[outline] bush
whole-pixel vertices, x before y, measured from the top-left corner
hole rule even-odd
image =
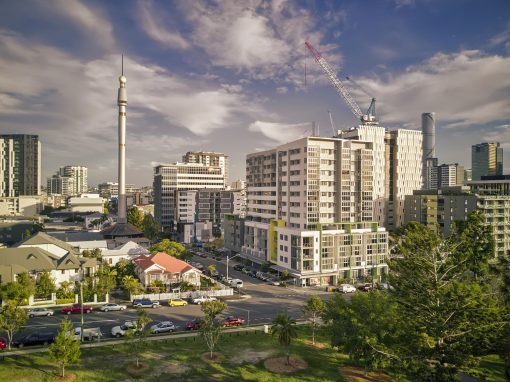
[[[74,298],[57,298],[56,303],[57,305],[62,304],[74,303]]]

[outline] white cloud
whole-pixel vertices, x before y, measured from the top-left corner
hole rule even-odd
[[[288,82],[299,88],[304,85],[303,67],[305,58],[308,54],[305,50],[304,43],[307,38],[313,41],[317,48],[328,55],[328,60],[334,65],[338,65],[341,60],[340,55],[332,52],[336,45],[321,45],[322,35],[316,21],[308,11],[298,7],[295,3],[280,0],[269,2],[255,0],[248,3],[229,0],[211,3],[197,1],[186,3],[183,12],[193,27],[192,38],[195,45],[202,48],[208,55],[214,65],[237,70],[252,79],[270,79],[275,82]],[[320,72],[320,68],[310,64],[310,74]]]
[[[72,20],[76,25],[80,27],[88,34],[94,37],[94,41],[108,50],[112,49],[115,44],[112,25],[99,9],[94,9],[90,4],[84,5],[80,0],[54,0],[49,8],[47,2],[43,2],[41,3],[46,9],[60,14],[66,18]]]
[[[76,158],[82,158],[83,164],[95,169],[95,176],[106,179],[115,177],[115,167],[116,129],[116,96],[120,66],[120,56],[107,55],[92,61],[75,58],[56,48],[31,41],[9,32],[0,31],[0,67],[7,69],[0,78],[0,116],[8,119],[13,115],[22,116],[9,124],[10,132],[39,134],[43,145],[43,162],[45,175],[54,172],[58,166],[76,162]],[[235,115],[254,110],[252,104],[246,105],[244,96],[229,89],[209,85],[202,80],[193,81],[177,77],[160,67],[142,63],[125,56],[124,65],[127,78],[128,104],[128,155],[134,163],[147,163],[151,160],[176,160],[170,153],[182,151],[181,147],[192,148],[204,141],[202,137],[217,129],[228,127]]]
[[[155,10],[152,2],[144,1],[140,1],[139,6],[140,22],[143,29],[150,37],[162,44],[170,48],[188,49],[190,45],[187,40],[182,37],[178,32],[169,30],[163,25],[163,21],[157,15],[160,10],[161,9]]]
[[[306,123],[288,124],[272,122],[257,121],[249,125],[249,130],[253,132],[258,132],[278,143],[286,143],[305,136],[311,132],[311,127],[310,123]]]
[[[408,67],[405,72],[384,77],[361,78],[356,81],[377,98],[378,104],[377,110],[381,113],[380,118],[383,124],[400,123],[409,126],[419,127],[420,113],[433,110],[444,127],[459,127],[491,123],[508,118],[510,109],[510,57],[484,55],[481,51],[472,50],[449,54],[438,53],[420,65]],[[352,93],[359,99],[366,99],[367,96],[357,89],[353,89]]]

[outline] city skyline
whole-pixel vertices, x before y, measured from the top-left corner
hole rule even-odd
[[[421,129],[421,112],[436,112],[436,155],[441,163],[458,163],[470,168],[472,145],[483,142],[500,142],[504,151],[510,148],[509,120],[510,100],[510,4],[504,1],[493,1],[490,6],[468,0],[456,4],[436,1],[406,0],[362,3],[349,1],[331,3],[295,1],[251,2],[249,8],[235,2],[203,3],[126,1],[119,10],[113,2],[57,0],[53,2],[7,3],[0,17],[0,125],[2,134],[37,134],[42,142],[42,180],[46,179],[56,168],[69,163],[79,163],[89,168],[89,185],[117,180],[116,94],[120,72],[120,55],[125,54],[124,70],[128,80],[129,108],[127,123],[127,184],[151,185],[154,165],[178,162],[186,152],[199,150],[223,152],[230,157],[230,180],[244,178],[245,156],[311,134],[312,121],[319,122],[322,137],[333,135],[327,111],[331,110],[336,128],[349,128],[358,122],[303,46],[308,39],[329,62],[341,79],[350,76],[357,84],[344,81],[363,111],[367,109],[371,95],[377,98],[377,111],[383,127]],[[510,172],[509,159],[505,158],[504,173]]]

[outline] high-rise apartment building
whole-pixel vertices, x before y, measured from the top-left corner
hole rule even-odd
[[[341,138],[373,142],[374,161],[373,170],[373,180],[374,220],[391,230],[397,228],[403,224],[404,218],[404,201],[406,195],[412,195],[413,191],[422,188],[422,159],[423,155],[422,140],[422,132],[415,130],[399,129],[390,131],[380,126],[373,126],[361,125],[350,130],[338,132]]]
[[[453,164],[447,164],[437,165],[437,158],[432,158],[427,160],[427,164],[425,167],[425,173],[427,177],[426,181],[424,182],[425,190],[435,190],[447,187],[462,186],[464,183],[464,168],[457,163]]]
[[[386,258],[388,250],[388,233],[374,221],[372,208],[373,200],[374,158],[373,143],[335,138],[308,137],[279,146],[275,149],[248,155],[246,161],[247,207],[246,219],[241,230],[236,219],[225,219],[225,244],[232,243],[232,250],[238,248],[242,241],[241,256],[258,263],[272,262],[278,270],[286,270],[303,285],[336,283],[339,279],[360,277],[369,272],[377,276],[386,269]]]
[[[68,166],[61,167],[59,171],[60,176],[72,178],[74,179],[73,195],[78,195],[83,193],[87,193],[88,189],[88,170],[86,166],[82,166],[66,165]]]
[[[225,175],[221,168],[200,163],[176,163],[168,165],[159,165],[154,168],[154,199],[155,217],[158,223],[163,227],[172,229],[176,226],[178,215],[179,202],[176,191],[183,190],[196,190],[208,188],[214,188],[221,189],[225,187]]]
[[[11,134],[0,135],[0,196],[13,197],[28,195],[40,195],[41,168],[41,144],[37,135]]]
[[[182,159],[184,163],[197,164],[204,164],[205,166],[218,167],[221,169],[221,172],[225,179],[225,183],[222,188],[226,188],[229,184],[228,185],[229,171],[229,157],[222,153],[202,151],[194,151],[192,152],[188,152],[184,155]]]
[[[47,180],[47,194],[51,195],[74,196],[78,194],[75,193],[76,186],[75,188],[75,179],[72,177],[62,176],[57,173],[49,178]]]
[[[480,180],[482,176],[486,176],[503,175],[503,150],[498,142],[494,143],[481,143],[472,146],[472,155],[471,159],[472,179],[474,181]]]

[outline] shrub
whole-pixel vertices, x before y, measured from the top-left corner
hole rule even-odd
[[[74,303],[74,298],[57,298],[56,303],[57,305],[62,304]]]

